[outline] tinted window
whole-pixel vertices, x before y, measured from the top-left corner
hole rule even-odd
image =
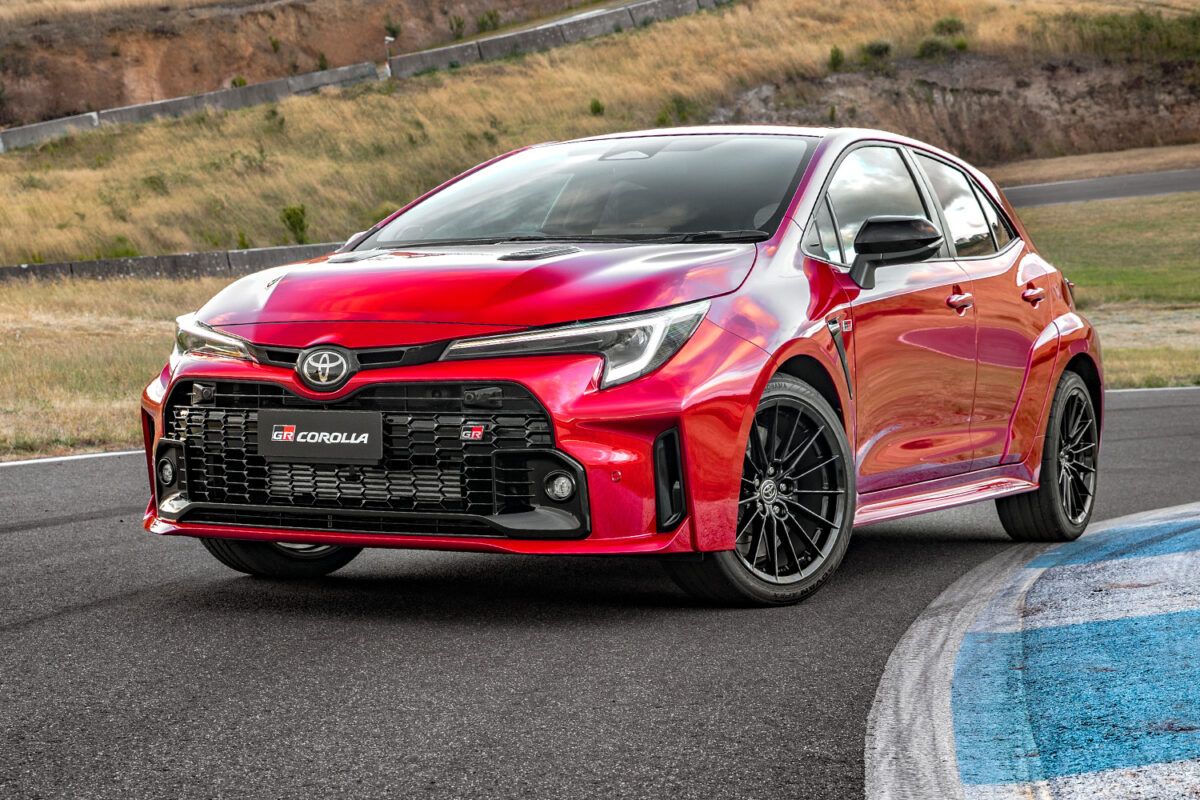
[[[855,255],[852,243],[867,218],[880,215],[926,216],[926,210],[911,176],[898,150],[890,147],[862,147],[850,153],[839,166],[829,186],[828,195],[835,214],[846,263],[852,262]]]
[[[979,187],[975,186],[976,193],[982,205],[998,249],[1002,249],[1014,238],[1006,221],[999,213],[991,201]]]
[[[824,260],[839,263],[843,261],[833,220],[826,202],[823,198],[818,207],[806,243],[806,248],[808,252]]]
[[[360,243],[356,249],[417,243],[442,239],[485,239],[517,236],[638,238],[719,230],[759,230],[773,233],[781,221],[814,140],[806,137],[771,135],[704,135],[599,140],[538,147],[513,155],[468,176],[418,204]]]
[[[959,170],[940,161],[918,154],[919,161],[929,178],[942,209],[958,255],[962,257],[983,256],[995,251],[988,222],[966,175]]]

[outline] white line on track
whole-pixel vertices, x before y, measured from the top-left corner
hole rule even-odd
[[[0,462],[0,468],[20,466],[46,464],[50,463],[129,455],[142,453],[142,450],[128,450],[126,451],[115,451],[40,458],[36,458],[5,462]]]
[[[964,791],[958,772],[951,705],[951,687],[957,655],[967,630],[1014,573],[1054,544],[1015,544],[965,574],[934,600],[915,620],[897,644],[886,665],[868,719],[864,753],[866,800],[923,800],[927,798],[964,799]],[[1197,503],[1119,517],[1088,528],[1087,535],[1180,509],[1200,507]]]
[[[1200,386],[1181,386],[1179,387],[1160,387],[1138,388],[1117,389],[1113,390],[1106,390],[1105,394],[1127,393],[1138,392],[1152,392],[1175,391],[1198,390]]]

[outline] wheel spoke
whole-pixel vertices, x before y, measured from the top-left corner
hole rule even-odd
[[[782,471],[789,472],[797,466],[799,461],[807,451],[817,440],[825,429],[824,426],[820,426],[807,441],[796,450],[793,455],[791,452],[782,459]]]
[[[804,472],[797,475],[791,476],[791,480],[798,480],[838,459],[840,454],[835,454],[827,459],[810,468]]]
[[[768,465],[772,462],[777,454],[779,417],[779,405],[778,403],[772,407],[772,418],[769,438],[765,450],[768,460]]]
[[[838,527],[832,521],[828,520],[797,501],[784,497],[784,501],[790,504],[795,508],[802,512],[811,519],[824,525],[830,528]]]
[[[792,536],[785,526],[783,533],[783,536],[794,563],[797,572],[801,572],[802,570],[799,557],[792,541]]]
[[[750,439],[751,443],[751,460],[754,461],[757,455],[757,461],[755,465],[761,473],[765,473],[769,463],[756,419],[751,431]]]

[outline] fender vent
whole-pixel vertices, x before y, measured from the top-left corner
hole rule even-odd
[[[537,260],[574,254],[582,251],[578,247],[558,245],[549,245],[540,247],[518,251],[500,256],[497,260],[508,261]]]
[[[653,450],[656,511],[658,530],[664,532],[671,530],[679,524],[685,515],[684,483],[679,432],[677,428],[673,428],[659,435],[655,441]]]

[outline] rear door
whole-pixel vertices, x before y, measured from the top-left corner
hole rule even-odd
[[[967,472],[971,462],[970,423],[975,381],[975,313],[970,301],[971,283],[959,265],[950,257],[877,269],[875,288],[865,291],[847,281],[851,297],[852,331],[848,336],[853,363],[857,421],[856,457],[859,491],[865,493]],[[815,230],[825,229],[818,256],[848,266],[854,259],[853,241],[867,218],[879,215],[909,215],[937,219],[932,203],[915,179],[909,156],[898,146],[872,143],[849,150],[836,168],[815,220]]]
[[[971,428],[974,447],[973,470],[1000,465],[1009,449],[1015,412],[1024,391],[1030,390],[1028,375],[1035,366],[1035,346],[1051,320],[1049,269],[1037,256],[1029,257],[1023,243],[1014,237],[1011,226],[982,189],[967,174],[954,165],[931,154],[915,151],[915,159],[939,202],[945,222],[947,239],[951,240],[959,264],[972,282],[978,326],[979,361]],[[1024,453],[1011,453],[1005,464],[1023,457]]]

